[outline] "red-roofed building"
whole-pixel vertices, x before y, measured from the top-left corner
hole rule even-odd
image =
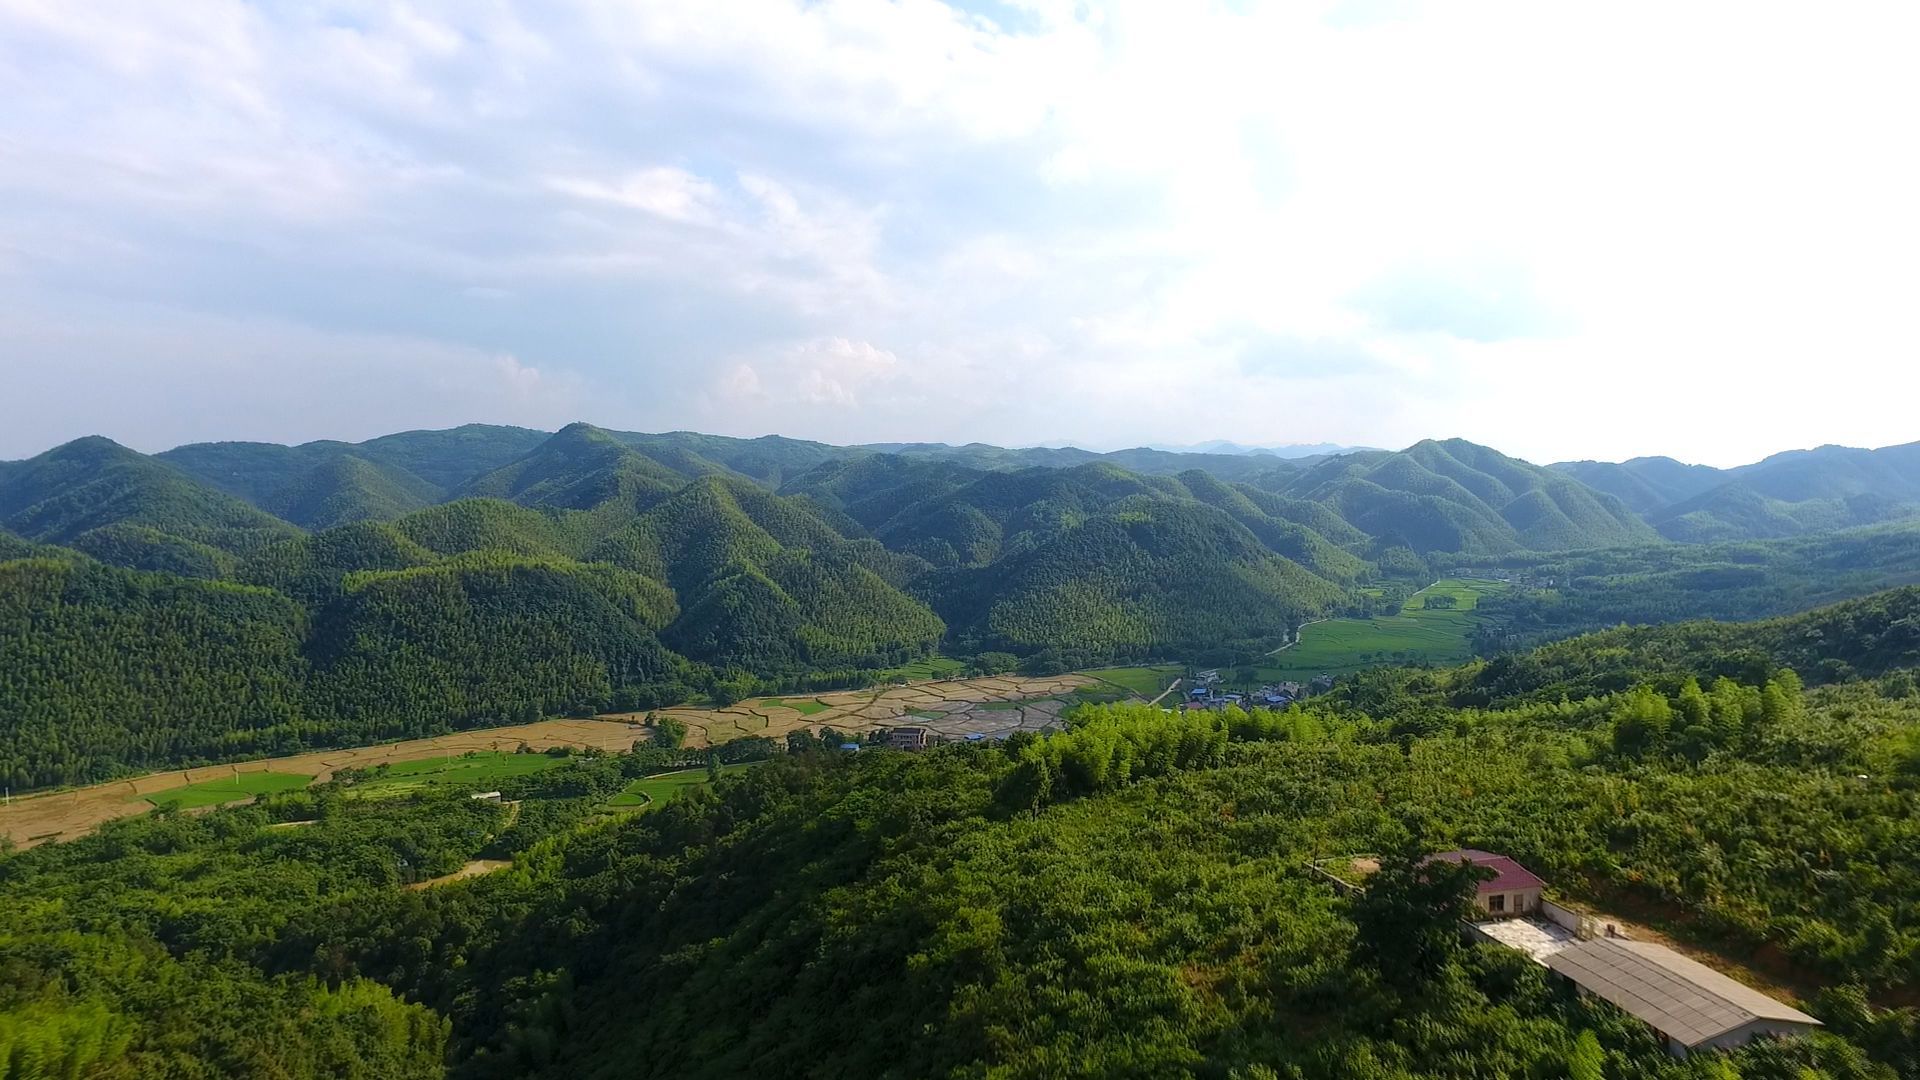
[[[1463,849],[1435,854],[1428,857],[1428,861],[1442,860],[1463,861],[1493,870],[1496,874],[1488,879],[1477,882],[1476,904],[1484,913],[1496,917],[1527,914],[1538,910],[1545,882],[1510,857],[1475,849]]]

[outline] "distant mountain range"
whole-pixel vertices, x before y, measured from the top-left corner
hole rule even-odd
[[[1373,447],[1352,446],[1326,442],[1311,444],[1285,444],[1277,446],[1248,446],[1225,440],[1215,440],[1192,445],[1169,445],[1153,444],[1149,448],[1176,453],[1197,453],[1235,455],[1263,455],[1285,459],[1296,459],[1378,449]]]
[[[1912,517],[1920,505],[1920,442],[1869,450],[1832,445],[1779,453],[1752,464],[1729,469],[1684,464],[1667,457],[1642,457],[1619,463],[1565,462],[1550,466],[1592,488],[1616,496],[1668,539],[1686,542],[1778,538]]]
[[[1015,653],[1039,670],[1172,655],[1226,662],[1268,650],[1305,619],[1370,603],[1362,585],[1429,576],[1433,565],[1544,552],[1789,535],[1910,515],[1920,503],[1920,447],[1785,453],[1737,470],[1711,470],[1661,459],[1538,467],[1459,438],[1293,459],[1261,453],[1112,452],[924,444],[847,447],[787,438],[625,433],[575,423],[556,433],[484,425],[400,433],[358,443],[199,443],[148,456],[93,436],[0,467],[0,666],[0,766],[20,786],[100,777],[120,768],[407,735],[508,719],[843,683],[934,651]],[[75,757],[68,748],[81,729],[100,757]],[[166,694],[141,681],[166,672]]]

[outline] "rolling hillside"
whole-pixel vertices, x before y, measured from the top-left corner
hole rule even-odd
[[[1560,463],[1551,468],[1622,499],[1667,538],[1689,543],[1790,537],[1920,516],[1920,442],[1871,450],[1834,446],[1778,453],[1759,462],[1731,469],[1682,464],[1669,458],[1638,458],[1617,464],[1588,461]]]
[[[1661,537],[1626,505],[1628,496],[1670,537],[1783,536],[1900,514],[1909,450],[1783,454],[1710,486],[1702,471],[1658,460],[1547,471],[1460,439],[1290,462],[1236,454],[1263,467],[1249,482],[1223,476],[1207,455],[1127,454],[922,447],[886,453],[786,439],[620,433],[575,423],[553,434],[481,426],[393,435],[356,444],[199,444],[151,457],[90,437],[0,469],[0,641],[39,641],[0,682],[0,770],[22,787],[105,777],[120,769],[413,734],[548,715],[849,684],[935,653],[1008,652],[1034,672],[1178,656],[1238,663],[1269,651],[1306,619],[1373,608],[1376,593],[1482,557],[1529,559],[1571,549],[1653,552]],[[1871,567],[1835,570],[1853,590],[1875,581]],[[129,664],[173,680],[128,683]],[[1577,471],[1623,494],[1585,486]]]
[[[244,552],[299,533],[299,528],[197,481],[177,469],[99,437],[87,437],[0,469],[0,527],[25,539],[84,548],[96,542],[135,563],[163,557],[168,550]]]
[[[1591,489],[1567,476],[1514,459],[1465,440],[1424,441],[1398,453],[1355,454],[1329,458],[1275,489],[1278,494],[1319,502],[1336,510],[1344,520],[1384,545],[1401,545],[1421,553],[1437,551],[1494,554],[1517,549],[1554,550],[1645,542],[1655,534],[1617,498]]]

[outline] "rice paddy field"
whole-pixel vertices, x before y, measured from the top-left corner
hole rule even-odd
[[[170,807],[176,809],[192,809],[226,804],[259,796],[301,789],[312,783],[312,776],[280,772],[260,771],[239,773],[229,777],[206,781],[151,794],[142,799],[156,807]]]
[[[535,753],[522,754],[499,751],[475,751],[460,755],[400,762],[377,767],[373,775],[355,784],[348,793],[355,797],[391,797],[434,788],[457,788],[470,791],[490,790],[502,779],[539,773],[568,764],[573,758]]]
[[[397,794],[440,785],[485,792],[507,777],[563,766],[568,758],[511,752],[521,744],[537,752],[559,747],[620,752],[653,738],[641,712],[476,729],[427,738],[154,773],[77,788],[12,797],[0,810],[0,839],[20,848],[84,835],[107,820],[149,812],[162,802],[187,808],[220,804],[324,782],[340,771],[386,768],[354,785],[358,797]],[[857,738],[873,730],[909,723],[925,724],[947,737],[1043,730],[1056,725],[1063,708],[1100,684],[1083,675],[1040,677],[1009,675],[745,701],[724,709],[683,706],[659,711],[688,724],[688,747],[701,748],[750,734],[780,740],[790,731],[831,728]],[[946,657],[920,662],[930,671],[959,665]]]
[[[787,698],[772,697],[760,699],[760,703],[769,707],[792,709],[805,717],[826,711],[830,707],[816,700],[804,698]]]
[[[1332,619],[1306,625],[1297,644],[1270,655],[1258,669],[1262,681],[1292,680],[1304,682],[1323,672],[1336,676],[1386,664],[1426,663],[1445,666],[1471,659],[1471,637],[1478,624],[1476,609],[1479,598],[1507,587],[1502,583],[1475,579],[1443,579],[1409,598],[1397,613],[1366,619]],[[1453,608],[1428,608],[1425,600],[1436,595],[1453,597]]]

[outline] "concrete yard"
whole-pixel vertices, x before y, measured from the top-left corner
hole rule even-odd
[[[1579,942],[1573,932],[1553,922],[1528,918],[1510,918],[1477,923],[1473,926],[1494,941],[1527,954],[1542,964],[1548,957]]]

